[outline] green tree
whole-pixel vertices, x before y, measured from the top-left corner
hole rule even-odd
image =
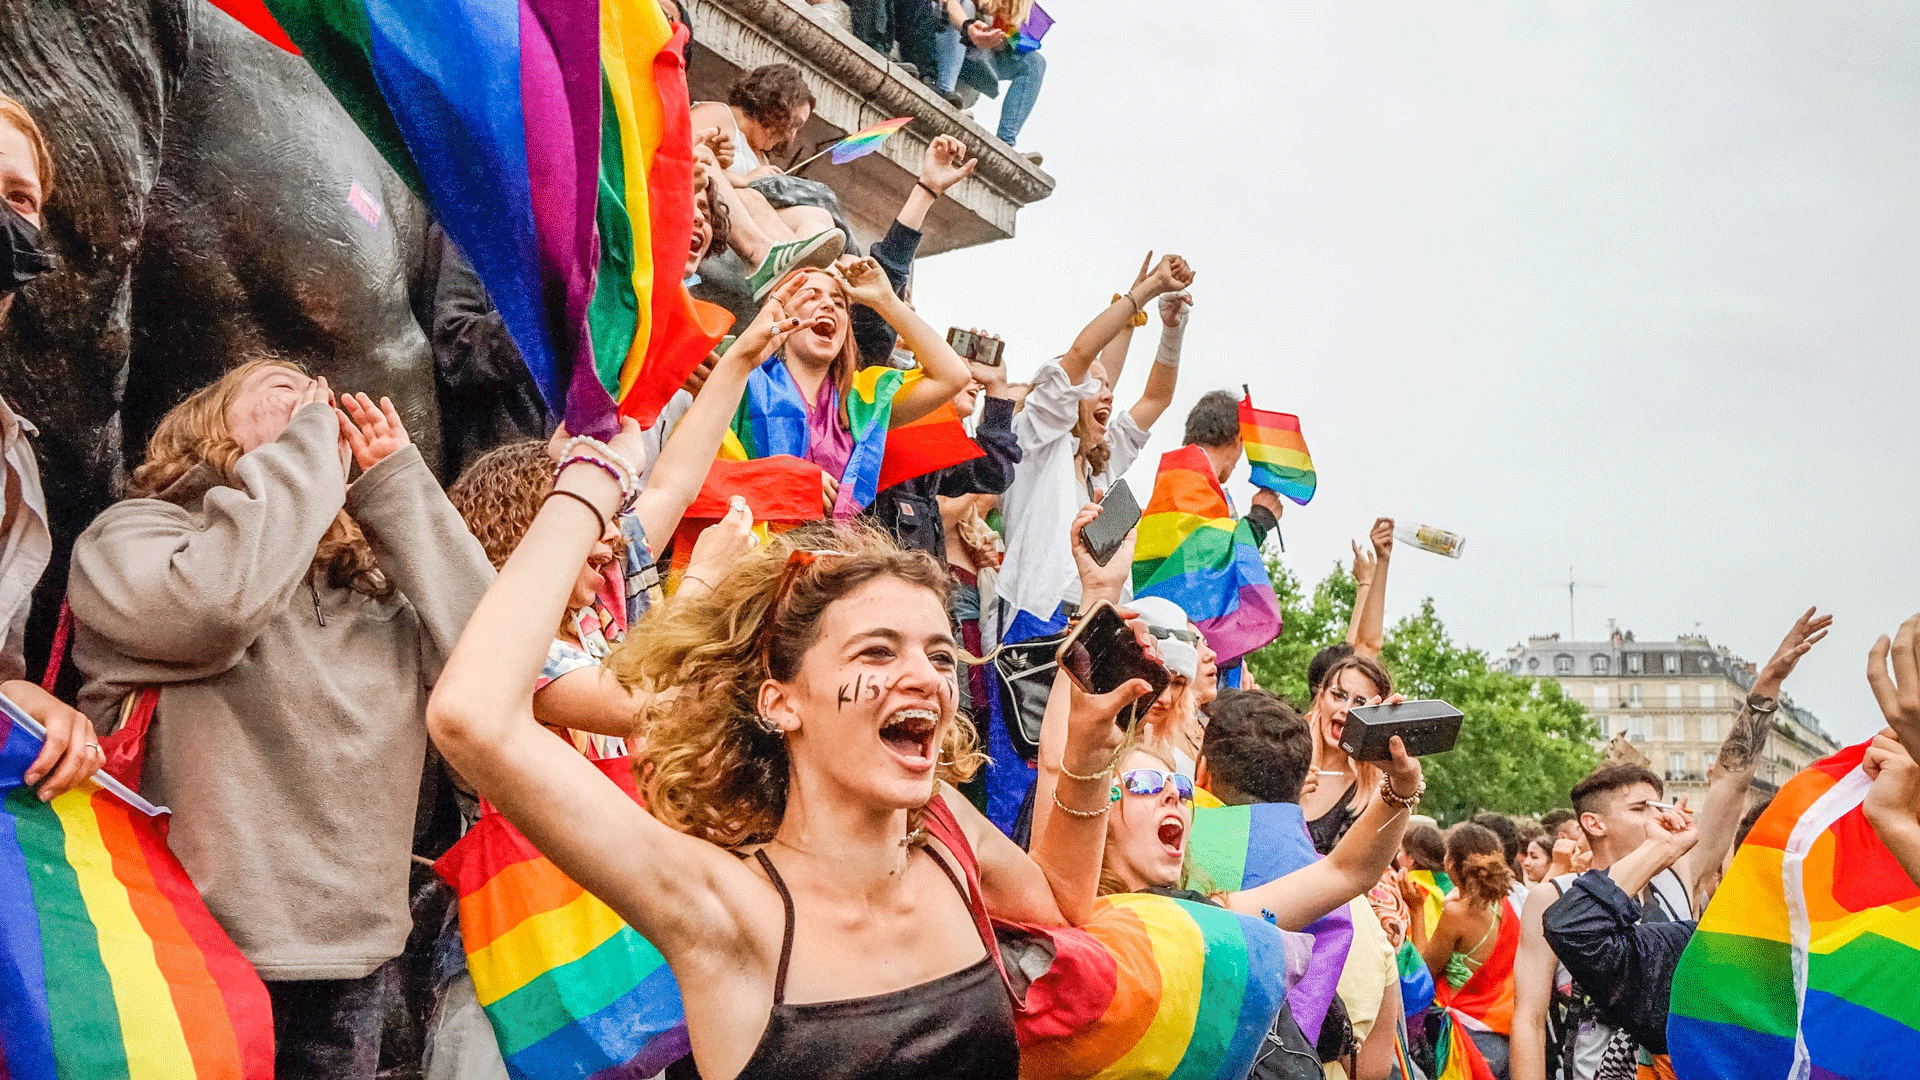
[[[1487,810],[1531,816],[1565,804],[1569,788],[1598,763],[1598,730],[1579,703],[1564,696],[1556,680],[1521,678],[1493,667],[1484,653],[1451,640],[1429,597],[1417,612],[1388,630],[1380,659],[1395,679],[1395,690],[1411,698],[1442,698],[1460,709],[1466,717],[1455,749],[1423,760],[1429,788],[1421,809],[1448,824]],[[1305,678],[1309,660],[1321,648],[1345,640],[1357,588],[1352,577],[1339,563],[1307,596],[1296,576],[1270,556],[1268,561],[1284,620],[1280,638],[1248,657],[1248,666],[1258,683],[1302,707],[1309,704]]]

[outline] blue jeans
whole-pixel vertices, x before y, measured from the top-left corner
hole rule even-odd
[[[1000,81],[1008,83],[996,135],[1011,147],[1024,126],[1038,98],[1046,67],[1045,59],[1039,51],[1016,53],[1010,50],[992,52],[970,47],[964,39],[962,30],[951,25],[950,21],[943,21],[935,36],[936,73],[940,90],[951,92],[956,88],[963,64],[969,57],[989,68]],[[965,5],[969,17],[974,14],[972,3]]]

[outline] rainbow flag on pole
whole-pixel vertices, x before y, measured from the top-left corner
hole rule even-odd
[[[912,117],[900,117],[886,120],[845,136],[830,149],[828,157],[833,164],[844,164],[879,150],[885,142],[911,122]]]
[[[1920,980],[1920,893],[1865,820],[1862,807],[1869,782],[1860,766],[1867,746],[1861,743],[1814,763],[1783,786],[1744,842],[1682,957],[1674,979],[1668,1037],[1672,1064],[1681,1080],[1734,1077],[1744,1080],[1888,1080],[1913,1076],[1920,1058],[1920,1008],[1912,989]]]
[[[1299,804],[1265,804],[1195,808],[1189,837],[1190,865],[1207,879],[1190,887],[1239,891],[1275,880],[1322,858],[1313,847]],[[1314,940],[1312,958],[1305,974],[1288,994],[1295,1019],[1310,1040],[1317,1040],[1353,942],[1353,925],[1349,906],[1343,905],[1306,928]]]
[[[519,1080],[561,1077],[613,1080],[654,1075],[688,1052],[684,1013],[676,982],[660,953],[598,899],[570,880],[489,806],[476,825],[436,863],[435,870],[457,893],[463,945],[479,1003],[492,1024],[509,1074]],[[604,772],[637,800],[630,759],[622,757],[597,762]]]
[[[1166,597],[1180,606],[1201,630],[1223,667],[1275,639],[1281,630],[1281,616],[1270,578],[1249,524],[1235,519],[1203,449],[1193,444],[1163,454],[1151,498],[1140,522],[1133,569],[1135,595]]]
[[[1256,485],[1282,494],[1299,505],[1304,505],[1312,499],[1317,487],[1317,475],[1300,430],[1299,418],[1295,415],[1256,409],[1252,406],[1249,393],[1240,404],[1239,413],[1242,440],[1251,469],[1251,481]]]
[[[691,233],[691,150],[680,42],[652,0],[432,0],[215,0],[223,9],[264,38],[301,54],[387,160],[432,211],[472,263],[548,404],[581,434],[610,434],[615,425],[614,392],[640,395],[627,411],[648,419],[716,339],[676,282]],[[650,181],[663,194],[647,200]]]
[[[0,743],[0,977],[0,1075],[10,1080],[74,1080],[98,1077],[137,1080],[271,1080],[274,1060],[271,1008],[264,984],[208,911],[182,867],[165,845],[162,811],[101,774],[44,805],[22,779],[44,742],[39,727],[0,698],[7,725]]]

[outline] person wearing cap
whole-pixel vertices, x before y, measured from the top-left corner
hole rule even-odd
[[[1193,775],[1205,728],[1193,691],[1200,664],[1199,635],[1177,603],[1162,597],[1135,597],[1126,605],[1138,614],[1156,640],[1161,660],[1171,674],[1168,685],[1141,720],[1141,742],[1169,754],[1178,770],[1188,776]]]

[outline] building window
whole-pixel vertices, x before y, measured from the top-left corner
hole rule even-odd
[[[1684,718],[1680,716],[1667,716],[1666,721],[1666,739],[1671,742],[1679,742],[1685,739]]]
[[[1686,776],[1687,768],[1687,754],[1683,752],[1674,752],[1669,754],[1667,780],[1679,780]]]
[[[1666,674],[1677,674],[1680,670],[1680,658],[1678,654],[1663,654],[1663,669]]]
[[[1643,658],[1642,654],[1633,653],[1626,656],[1626,669],[1629,674],[1639,674],[1643,672]]]
[[[1666,703],[1668,708],[1682,708],[1683,696],[1682,687],[1678,684],[1667,684],[1666,689]]]
[[[1573,658],[1567,654],[1557,654],[1554,660],[1555,673],[1559,675],[1568,675],[1573,673],[1574,666]]]
[[[1649,737],[1649,722],[1646,716],[1629,716],[1626,722],[1626,732],[1628,739],[1636,741],[1646,741]]]
[[[1538,656],[1528,657],[1527,666],[1529,671],[1538,670],[1540,663]]]
[[[1712,708],[1716,706],[1716,693],[1714,685],[1710,682],[1699,685],[1699,703],[1702,708]]]
[[[1638,707],[1643,704],[1642,685],[1637,684],[1630,684],[1627,688],[1627,704],[1632,707]]]
[[[1517,657],[1509,662],[1509,668],[1510,674],[1519,675],[1521,671],[1521,662]]]
[[[1594,717],[1601,738],[1605,739],[1610,737],[1610,728],[1609,717],[1605,714],[1599,714]]]
[[[1603,655],[1593,655],[1590,660],[1592,675],[1604,676],[1610,674],[1610,657]]]
[[[1700,740],[1708,743],[1717,743],[1719,739],[1717,717],[1711,716],[1701,716],[1700,721]]]
[[[1604,709],[1610,706],[1610,692],[1608,687],[1604,685],[1595,685],[1592,691],[1592,707],[1599,709]]]

